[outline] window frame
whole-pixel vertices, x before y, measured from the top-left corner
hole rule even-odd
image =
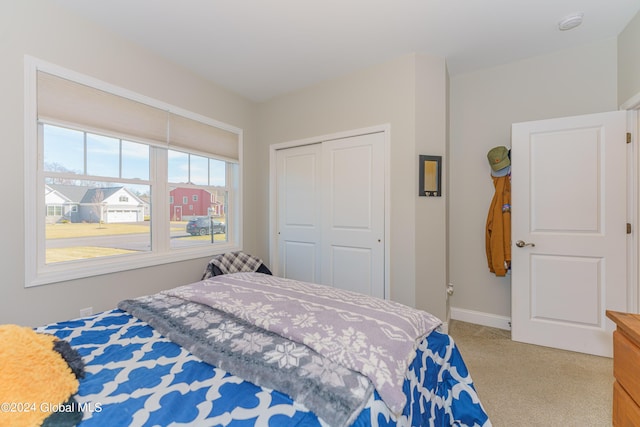
[[[181,261],[207,257],[230,251],[242,250],[242,159],[243,133],[241,129],[226,124],[108,83],[29,56],[25,55],[24,91],[25,95],[24,149],[25,175],[24,179],[25,237],[25,287],[37,286]],[[228,210],[234,209],[227,217],[227,241],[204,246],[199,245],[180,249],[170,248],[169,205],[169,190],[166,152],[172,147],[160,141],[145,141],[125,135],[112,135],[116,137],[147,144],[157,149],[150,149],[150,169],[152,218],[151,229],[151,251],[49,264],[45,264],[45,248],[46,244],[45,227],[47,209],[44,200],[44,177],[42,169],[42,122],[38,122],[37,93],[37,76],[38,70],[100,90],[146,104],[235,134],[238,138],[238,160],[226,159],[217,155],[183,147],[179,150],[219,159],[231,164],[227,171],[227,179],[229,191]],[[69,127],[109,136],[108,130],[90,128],[79,123],[58,123],[47,120],[49,124]],[[164,206],[154,210],[152,206]]]

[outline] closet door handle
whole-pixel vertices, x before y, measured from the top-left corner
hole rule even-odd
[[[516,246],[520,248],[527,246],[535,247],[535,244],[533,243],[527,243],[521,240],[517,240],[519,241],[516,241]]]

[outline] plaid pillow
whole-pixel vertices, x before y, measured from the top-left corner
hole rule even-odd
[[[254,272],[263,264],[262,260],[258,258],[240,251],[235,252],[230,252],[219,255],[213,258],[208,264],[203,277],[203,280],[213,276],[213,266],[217,267],[223,274],[227,274],[239,272]]]

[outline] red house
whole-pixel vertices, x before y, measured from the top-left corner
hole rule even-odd
[[[224,205],[218,201],[218,196],[216,192],[212,193],[203,189],[191,188],[182,188],[178,187],[170,191],[170,217],[172,221],[180,221],[189,219],[200,216],[209,216],[216,217],[223,216],[224,212]]]

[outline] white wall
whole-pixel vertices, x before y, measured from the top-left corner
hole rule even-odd
[[[121,299],[150,293],[200,279],[206,260],[197,260],[25,289],[24,284],[24,114],[24,55],[27,54],[145,95],[245,129],[245,145],[250,146],[255,138],[254,128],[256,105],[161,59],[154,55],[57,8],[53,2],[34,0],[3,2],[3,10],[0,16],[0,67],[2,71],[0,82],[0,116],[2,132],[0,143],[5,154],[0,157],[0,169],[3,173],[0,190],[5,202],[1,218],[3,236],[0,242],[0,323],[15,323],[34,325],[78,317],[80,308],[92,307],[97,311],[113,308]],[[258,240],[255,236],[255,212],[252,200],[248,200],[245,218],[245,248],[257,252]],[[245,156],[249,165],[255,164],[256,160],[249,151]]]
[[[615,38],[602,42],[457,76],[451,77],[450,134],[450,201],[449,280],[455,285],[455,292],[450,301],[451,308],[475,311],[495,316],[510,317],[510,277],[499,278],[488,272],[485,248],[485,226],[488,209],[494,192],[486,155],[493,146],[510,146],[510,124],[517,122],[617,110],[617,48]]]
[[[417,178],[418,154],[444,154],[446,142],[446,106],[445,101],[446,71],[443,59],[417,55],[409,55],[336,79],[318,84],[272,100],[261,105],[259,111],[260,157],[268,159],[268,145],[390,123],[391,129],[391,184],[390,253],[390,277],[391,299],[427,310],[444,319],[445,313],[445,220],[444,199],[425,200],[417,196],[418,183]],[[255,171],[263,180],[261,202],[268,207],[268,161]],[[268,231],[268,219],[265,215],[260,228]]]

